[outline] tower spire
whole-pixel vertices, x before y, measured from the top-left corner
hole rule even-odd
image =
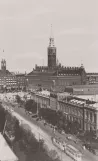
[[[54,46],[54,41],[52,29],[52,23],[51,25],[51,32],[49,40],[49,47],[54,47],[55,45]]]
[[[49,40],[48,53],[48,67],[51,68],[55,68],[56,66],[56,48],[54,44],[54,39],[52,31],[52,23],[51,26],[51,34]]]
[[[50,38],[53,38],[53,34],[52,27],[52,23],[51,26]]]
[[[83,61],[82,59],[81,62],[81,68],[84,68]]]

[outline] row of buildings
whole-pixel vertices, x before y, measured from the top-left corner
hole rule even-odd
[[[11,90],[22,89],[26,88],[27,82],[25,75],[27,74],[18,74],[20,73],[17,74],[10,72],[6,69],[6,61],[3,59],[1,62],[0,78],[0,89],[1,91],[5,89],[7,90]]]
[[[86,131],[95,131],[98,136],[98,103],[97,103],[94,101],[92,101],[80,98],[69,94],[65,92],[63,93],[52,92],[46,91],[42,91],[40,92],[32,92],[32,94],[31,98],[37,102],[40,106],[42,108],[51,108],[53,110],[59,111],[58,110],[62,111],[66,119],[72,122],[75,121],[77,121],[79,123],[81,130]]]
[[[22,89],[26,86],[28,90],[32,90],[41,88],[51,90],[60,91],[64,92],[65,91],[69,92],[68,91],[79,94],[87,94],[91,93],[94,94],[93,90],[94,92],[95,90],[97,94],[98,92],[98,73],[88,73],[86,72],[84,67],[83,64],[79,67],[65,67],[58,63],[56,54],[57,50],[57,49],[54,44],[54,38],[51,36],[50,35],[49,41],[49,45],[47,49],[47,66],[41,66],[35,65],[35,67],[30,73],[26,74],[17,74],[10,72],[6,69],[6,61],[4,60],[1,61],[0,80],[0,88],[4,88],[11,89],[11,88],[16,89]]]
[[[54,44],[54,39],[51,35],[49,41],[49,45],[47,49],[47,66],[41,66],[35,65],[35,68],[27,75],[28,83],[28,89],[32,90],[40,88],[48,89],[49,90],[62,91],[62,92],[71,90],[72,88],[73,93],[82,94],[94,94],[93,90],[94,91],[98,94],[98,73],[87,73],[82,63],[80,67],[65,67],[58,63],[57,57],[56,55],[57,49]]]

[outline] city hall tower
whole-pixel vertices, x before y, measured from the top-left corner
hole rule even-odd
[[[48,68],[55,68],[56,66],[56,48],[54,44],[54,39],[52,33],[52,25],[51,27],[51,35],[49,39],[48,53]]]

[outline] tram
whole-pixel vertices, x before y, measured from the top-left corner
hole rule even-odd
[[[54,145],[60,149],[62,151],[72,158],[74,161],[82,161],[82,153],[77,149],[73,146],[71,145],[66,143],[59,138],[55,137],[52,137],[52,141]]]

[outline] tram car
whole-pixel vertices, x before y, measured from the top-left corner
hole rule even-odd
[[[52,137],[52,141],[55,146],[59,148],[59,149],[65,153],[75,161],[82,161],[82,153],[77,149],[73,146],[69,144],[66,143],[59,138],[55,137]]]

